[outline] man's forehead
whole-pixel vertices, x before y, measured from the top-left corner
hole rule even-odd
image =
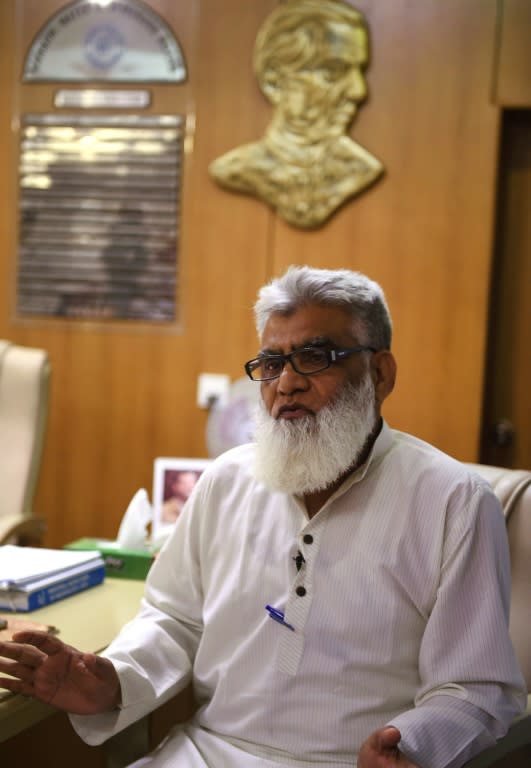
[[[271,314],[265,326],[261,341],[263,346],[269,346],[277,344],[285,344],[293,348],[307,343],[341,343],[354,338],[359,327],[359,323],[348,308],[321,304],[308,304],[288,311],[278,311]]]
[[[315,336],[300,337],[295,340],[288,341],[284,341],[278,338],[274,339],[269,339],[269,345],[264,338],[261,353],[270,354],[277,354],[286,351],[292,351],[304,347],[332,347],[338,343],[338,340],[325,335],[319,335]]]
[[[368,56],[368,39],[365,29],[358,27],[352,27],[344,23],[329,22],[327,25],[327,50],[328,56],[336,56],[339,58],[348,60],[353,63],[366,64]]]

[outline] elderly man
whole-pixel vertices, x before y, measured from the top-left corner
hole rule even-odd
[[[16,677],[0,681],[4,687],[40,698],[72,713],[74,726],[88,743],[99,743],[153,709],[193,681],[199,707],[191,722],[175,728],[159,749],[136,765],[210,768],[301,766],[377,768],[456,768],[501,736],[524,705],[524,687],[507,631],[509,568],[504,521],[496,499],[486,483],[457,462],[417,438],[391,430],[381,418],[381,405],[394,386],[395,362],[390,350],[392,325],[380,286],[357,273],[294,267],[262,289],[255,309],[262,350],[245,366],[248,375],[261,385],[263,406],[257,420],[255,444],[237,447],[218,458],[203,474],[149,576],[140,612],[100,658],[64,646],[58,638],[21,632],[13,644],[0,644],[0,669]]]

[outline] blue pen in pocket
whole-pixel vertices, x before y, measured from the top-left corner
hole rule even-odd
[[[281,610],[277,609],[270,605],[266,605],[265,608],[268,612],[270,617],[271,618],[286,627],[295,632],[295,628],[292,625],[285,621],[284,614]]]

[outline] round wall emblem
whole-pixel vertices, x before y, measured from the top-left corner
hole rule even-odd
[[[117,28],[111,25],[106,24],[92,27],[87,34],[85,40],[85,53],[87,58],[91,65],[99,69],[107,69],[115,65],[122,55],[124,51],[124,40],[121,34]]]

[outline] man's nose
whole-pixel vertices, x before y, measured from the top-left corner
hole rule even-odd
[[[358,101],[362,101],[367,95],[368,90],[365,78],[363,74],[359,68],[356,68],[351,71],[347,91],[349,97],[354,100]]]
[[[286,361],[278,380],[277,392],[278,391],[283,394],[290,394],[295,391],[299,391],[307,389],[309,385],[308,377],[297,372],[290,361]]]

